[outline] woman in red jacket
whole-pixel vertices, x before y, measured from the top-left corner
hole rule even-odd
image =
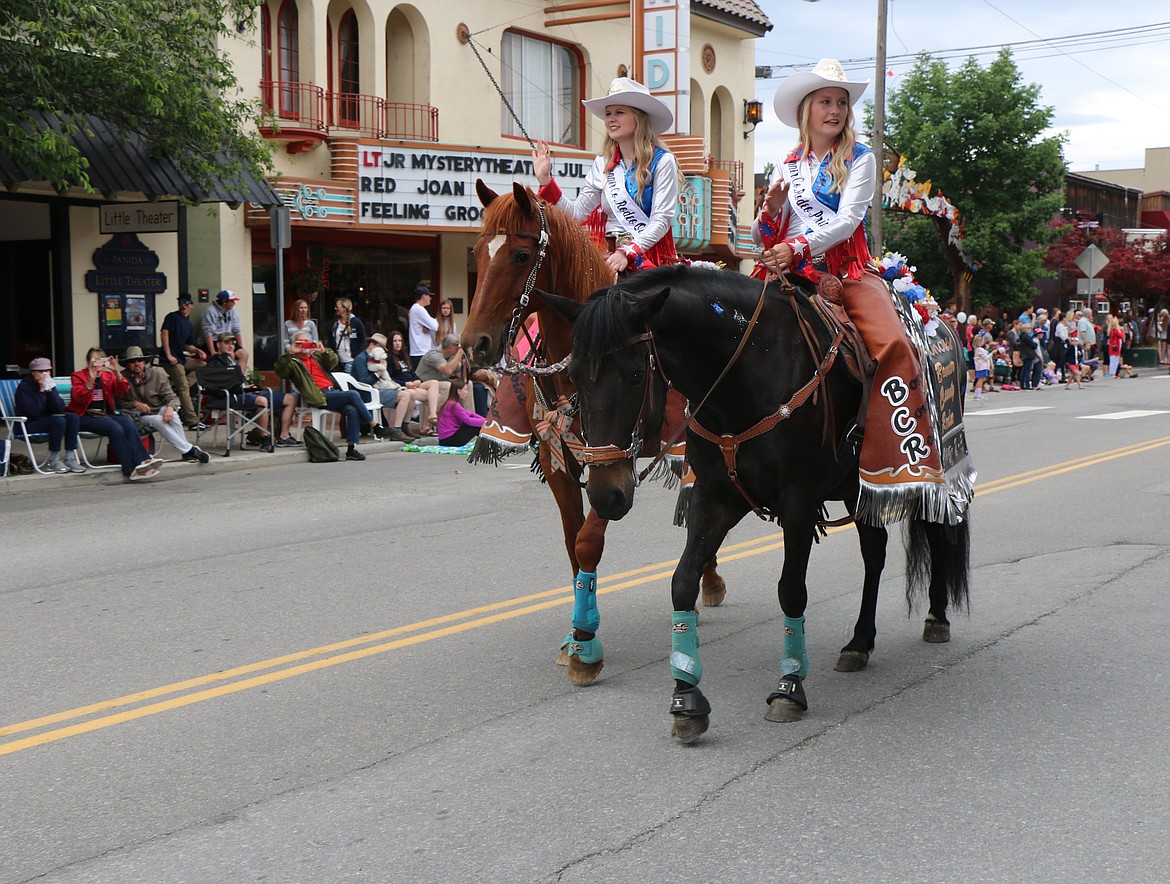
[[[91,348],[86,355],[86,367],[71,374],[72,391],[68,409],[79,416],[80,431],[106,436],[125,476],[132,480],[156,476],[164,462],[160,459],[151,457],[143,445],[136,427],[129,417],[117,412],[114,405],[117,396],[129,391],[129,383],[122,374],[116,357],[110,358],[99,348]]]

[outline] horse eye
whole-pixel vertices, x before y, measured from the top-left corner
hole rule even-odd
[[[641,386],[644,381],[645,375],[643,370],[639,370],[632,373],[629,380],[630,386]]]
[[[516,252],[514,259],[515,263],[523,265],[528,263],[531,258],[531,252],[524,250]]]

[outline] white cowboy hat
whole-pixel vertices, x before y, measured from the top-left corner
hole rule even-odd
[[[848,80],[840,63],[834,59],[822,58],[811,71],[798,72],[791,75],[781,83],[774,94],[773,103],[775,112],[781,122],[793,128],[799,128],[798,110],[800,103],[805,96],[812,92],[825,87],[840,87],[848,92],[851,106],[859,100],[869,85],[869,81],[861,82],[852,82]]]
[[[606,95],[601,97],[582,101],[583,106],[594,115],[604,120],[606,106],[617,105],[631,107],[646,113],[655,134],[661,134],[671,127],[674,121],[673,113],[665,103],[651,94],[646,86],[626,77],[620,77],[613,80]]]

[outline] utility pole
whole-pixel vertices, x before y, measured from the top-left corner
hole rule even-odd
[[[886,61],[887,0],[877,0],[877,26],[876,47],[873,149],[877,165],[877,172],[870,216],[870,226],[874,256],[880,258],[883,252],[882,215],[882,190],[884,182],[884,128]]]

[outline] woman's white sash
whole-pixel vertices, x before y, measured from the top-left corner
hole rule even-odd
[[[836,213],[832,208],[817,200],[813,193],[813,182],[809,178],[811,168],[804,158],[788,160],[782,166],[784,178],[788,181],[791,187],[788,201],[796,213],[808,227],[817,230],[826,228],[836,219]]]
[[[627,232],[630,236],[634,236],[644,230],[649,223],[649,218],[638,203],[629,193],[624,186],[625,182],[624,174],[619,182],[617,165],[610,172],[607,178],[605,191],[608,201],[614,212],[612,219]]]

